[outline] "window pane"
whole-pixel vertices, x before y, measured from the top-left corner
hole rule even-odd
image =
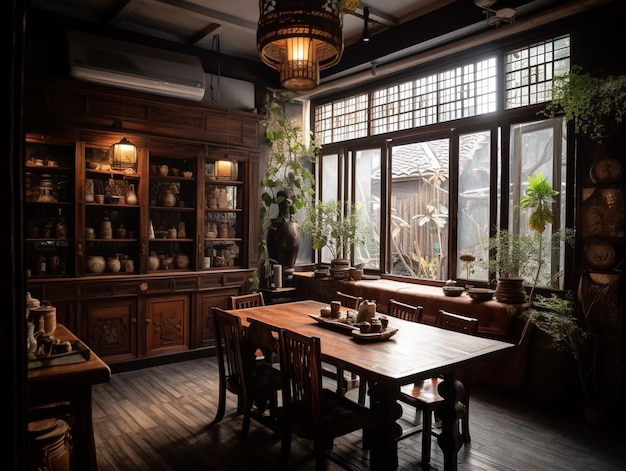
[[[548,120],[512,125],[511,130],[509,213],[509,228],[514,232],[531,233],[528,224],[529,212],[519,210],[519,203],[528,185],[528,176],[535,176],[540,172],[557,192],[555,211],[555,223],[547,228],[543,235],[544,245],[546,252],[542,258],[543,264],[537,286],[562,287],[563,280],[558,275],[564,262],[564,244],[560,242],[551,247],[552,235],[564,227],[565,205],[567,197],[566,178],[566,126],[563,117]],[[527,280],[527,284],[532,284],[534,280]]]
[[[527,47],[512,51],[505,55],[505,110],[545,102],[551,100],[552,79],[556,75],[563,75],[569,71],[570,46],[569,36],[560,37],[531,45]]]
[[[392,273],[397,275],[436,280],[444,280],[448,278],[447,268],[448,248],[449,165],[449,139],[439,139],[430,141],[393,147],[391,162],[392,179],[391,190],[391,251]]]
[[[490,147],[491,131],[459,135],[459,178],[457,244],[459,254],[464,253],[472,253],[476,259],[484,258],[488,255],[480,253],[482,242],[489,236],[490,194]],[[457,259],[457,278],[466,279],[488,280],[488,273],[486,269],[479,268],[476,263],[464,263]]]
[[[335,200],[339,200],[339,158],[338,154],[330,154],[328,155],[323,155],[321,159],[321,180],[319,190],[319,200],[326,201]],[[332,257],[330,250],[326,247],[324,247],[321,252],[321,258],[320,262],[325,263],[329,263]]]
[[[355,203],[361,203],[364,210],[365,226],[369,230],[365,235],[365,245],[355,248],[354,259],[354,264],[364,263],[364,268],[380,269],[380,232],[381,210],[381,156],[380,149],[356,151],[355,178]]]

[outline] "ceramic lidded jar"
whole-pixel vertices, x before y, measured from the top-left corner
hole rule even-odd
[[[88,256],[86,261],[87,271],[91,273],[104,273],[106,266],[106,262],[104,256]]]
[[[112,257],[108,259],[107,260],[107,271],[114,273],[116,273],[120,272],[121,268],[121,262],[118,256]]]
[[[177,254],[175,258],[175,267],[179,269],[183,269],[188,268],[189,264],[189,256],[184,254]]]

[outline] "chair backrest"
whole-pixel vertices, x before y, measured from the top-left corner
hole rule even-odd
[[[323,399],[321,354],[320,339],[316,337],[309,337],[282,328],[279,333],[280,351],[280,367],[283,380],[283,389],[282,398],[289,421],[296,434],[313,429],[318,431],[322,430],[324,415],[322,411]]]
[[[251,359],[245,360],[242,323],[240,317],[216,307],[213,307],[213,317],[215,330],[218,367],[220,375],[226,382],[228,389],[236,393],[245,388],[246,371],[254,365],[247,365],[246,361],[254,361],[253,355]]]
[[[413,322],[422,322],[423,312],[424,309],[423,306],[415,306],[392,299],[390,299],[388,305],[388,315],[405,320]]]
[[[448,312],[444,310],[439,310],[436,317],[436,325],[441,328],[474,335],[478,333],[478,319]]]
[[[336,291],[335,296],[336,300],[340,301],[342,306],[347,307],[345,308],[357,310],[360,304],[363,300],[363,298],[359,296],[354,296],[340,291]]]
[[[261,292],[232,296],[230,297],[231,303],[231,309],[240,309],[265,305],[263,295]]]

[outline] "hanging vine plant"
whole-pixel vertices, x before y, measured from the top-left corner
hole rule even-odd
[[[626,110],[626,75],[610,75],[603,77],[593,76],[589,73],[583,73],[582,67],[573,65],[567,75],[553,77],[552,99],[540,113],[545,116],[554,117],[562,115],[574,122],[575,132],[585,135],[597,142],[601,143],[603,138],[612,133],[615,127],[622,124]]]

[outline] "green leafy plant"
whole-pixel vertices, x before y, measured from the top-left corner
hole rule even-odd
[[[298,119],[289,115],[288,110],[297,104],[291,94],[285,92],[275,94],[264,107],[265,118],[262,122],[268,147],[268,163],[261,180],[262,192],[261,197],[259,247],[260,253],[260,264],[266,277],[270,270],[271,264],[275,262],[268,254],[267,235],[273,221],[294,222],[299,211],[306,207],[314,194],[315,179],[312,170],[313,164],[317,161],[320,151],[312,132],[306,133],[302,127],[295,124]]]
[[[597,77],[583,71],[581,66],[572,66],[569,74],[553,77],[552,99],[540,113],[549,117],[564,115],[567,119],[573,121],[576,133],[582,133],[597,142],[601,142],[604,137],[611,132],[611,128],[622,123],[626,108],[626,75],[610,75],[603,77]]]
[[[291,221],[298,212],[304,208],[313,195],[315,179],[312,170],[312,163],[316,162],[321,148],[317,145],[313,132],[308,132],[308,142],[303,128],[294,124],[294,118],[289,116],[287,107],[295,101],[289,93],[279,93],[265,105],[265,118],[263,124],[269,149],[268,164],[261,182],[263,189],[262,197],[261,218],[264,220],[271,216],[286,221]],[[273,208],[277,209],[278,213],[270,214]]]
[[[333,200],[327,201],[317,201],[311,205],[302,223],[302,229],[311,235],[313,248],[317,250],[327,247],[333,259],[344,258],[349,258],[351,247],[364,243],[364,228],[361,203],[355,204]]]
[[[531,281],[534,288],[538,283],[544,261],[550,254],[552,246],[558,247],[557,242],[570,232],[565,230],[557,232],[546,248],[544,233],[548,224],[552,224],[554,220],[553,206],[555,201],[554,197],[558,194],[540,171],[537,175],[527,177],[528,186],[519,205],[520,210],[529,211],[528,223],[531,233],[515,233],[504,229],[498,230],[496,234],[487,240],[486,247],[490,254],[489,260],[480,260],[481,265],[495,272],[501,278],[524,278],[530,285]]]

